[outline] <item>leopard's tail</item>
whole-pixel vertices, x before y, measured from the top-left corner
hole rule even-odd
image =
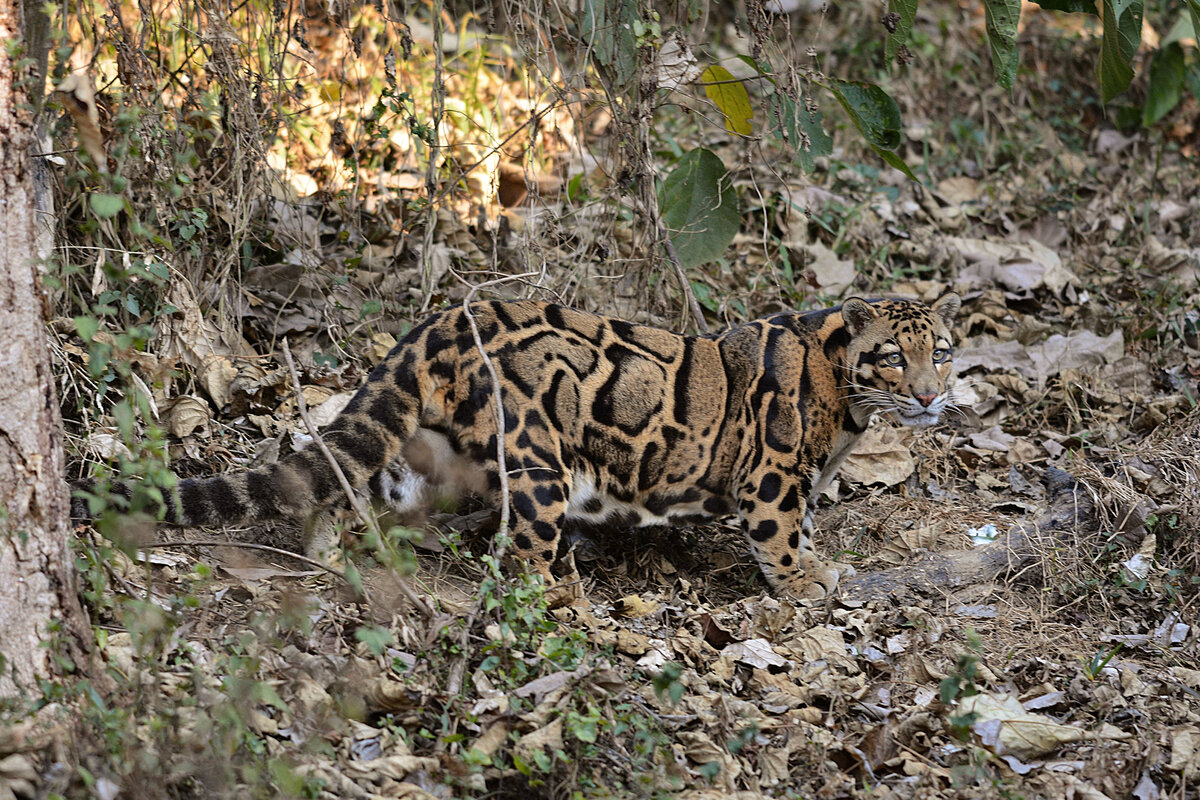
[[[342,487],[328,458],[315,443],[271,465],[239,473],[181,481],[166,500],[163,521],[182,526],[241,525],[278,517],[305,519],[342,495]],[[415,376],[408,374],[397,380],[391,357],[383,361],[338,417],[322,432],[322,440],[352,487],[360,487],[400,454],[404,445],[418,427],[420,409]],[[82,520],[90,517],[86,500],[77,496],[72,503],[72,517]],[[111,493],[130,497],[131,486],[115,484]],[[88,491],[88,484],[76,484],[76,488]]]

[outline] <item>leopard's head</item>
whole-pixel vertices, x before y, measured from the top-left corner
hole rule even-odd
[[[915,426],[933,425],[951,402],[949,381],[952,374],[953,344],[949,328],[961,305],[961,297],[949,292],[930,306],[916,301],[892,299],[869,302],[857,297],[846,300],[842,307],[842,316],[851,340],[847,346],[845,366],[854,395],[854,403],[861,412],[885,412],[900,423]]]

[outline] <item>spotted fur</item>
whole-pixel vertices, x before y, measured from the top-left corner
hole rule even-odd
[[[800,597],[820,597],[833,590],[846,568],[818,557],[810,540],[812,502],[832,478],[876,411],[909,425],[931,425],[947,407],[952,348],[949,326],[961,302],[951,293],[930,306],[907,300],[848,300],[839,308],[807,313],[779,313],[710,337],[686,336],[535,301],[479,302],[471,308],[502,388],[512,536],[517,556],[548,581],[569,520],[657,525],[737,513],[754,556],[773,587]],[[462,307],[433,314],[405,336],[322,435],[352,486],[370,485],[398,508],[425,501],[437,485],[459,484],[486,495],[500,488],[492,383]],[[230,475],[181,481],[164,514],[167,522],[185,525],[231,525],[278,517],[310,520],[341,495],[339,485],[323,453],[311,446],[266,467]]]

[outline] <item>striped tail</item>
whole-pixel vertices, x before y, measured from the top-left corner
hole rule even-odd
[[[331,463],[315,443],[271,465],[239,473],[181,481],[167,501],[162,521],[180,526],[214,526],[246,524],[279,517],[305,519],[339,497],[343,491]],[[352,488],[361,486],[397,457],[416,429],[418,409],[416,396],[397,387],[385,367],[391,360],[385,359],[338,417],[321,436]],[[86,499],[75,497],[72,502],[72,517],[80,521],[91,518]],[[131,485],[114,482],[111,493],[128,498],[132,496]],[[95,482],[87,481],[75,485],[78,490],[92,491]]]

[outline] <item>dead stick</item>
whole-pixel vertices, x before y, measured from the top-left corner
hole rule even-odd
[[[508,477],[506,462],[505,437],[506,429],[504,415],[502,388],[495,366],[487,352],[470,306],[479,291],[493,285],[534,276],[539,273],[533,272],[517,275],[506,276],[471,287],[463,302],[463,311],[471,330],[475,344],[492,382],[493,405],[497,429],[497,466],[500,489],[500,517],[494,556],[496,565],[503,559],[510,515]],[[453,698],[460,693],[465,670],[467,638],[481,607],[482,598],[475,603],[465,622],[461,642],[463,653],[452,665],[448,672],[447,693]]]
[[[656,207],[651,211],[655,224],[656,234],[660,239],[667,255],[673,266],[680,283],[681,289],[688,305],[697,328],[702,334],[708,334],[708,327],[701,308],[691,286],[674,245],[665,226],[662,222]]]
[[[345,574],[316,560],[294,552],[262,544],[221,540],[214,539],[183,542],[161,542],[144,544],[138,547],[143,550],[154,549],[169,549],[193,546],[200,547],[228,547],[259,550],[283,556],[297,560],[337,577],[349,585],[354,586]]]
[[[297,407],[301,417],[314,443],[324,455],[334,472],[353,509],[379,541],[383,540],[373,515],[369,515],[351,486],[339,464],[325,443],[308,414],[297,370],[292,357],[287,339],[283,338],[280,344],[289,370],[297,400]],[[402,576],[396,575],[397,585],[404,596],[427,618],[432,618],[433,611],[424,600],[408,584]],[[366,589],[364,585],[361,590],[365,601],[372,605]]]
[[[890,598],[905,601],[919,594],[944,594],[968,586],[991,581],[1004,572],[1018,569],[1033,561],[1037,555],[1039,541],[1058,539],[1067,532],[1094,522],[1094,503],[1083,485],[1069,473],[1052,467],[1045,472],[1048,512],[1035,521],[1019,522],[993,543],[970,550],[947,553],[924,553],[905,565],[857,576],[841,583],[837,591],[843,599],[874,601]]]

